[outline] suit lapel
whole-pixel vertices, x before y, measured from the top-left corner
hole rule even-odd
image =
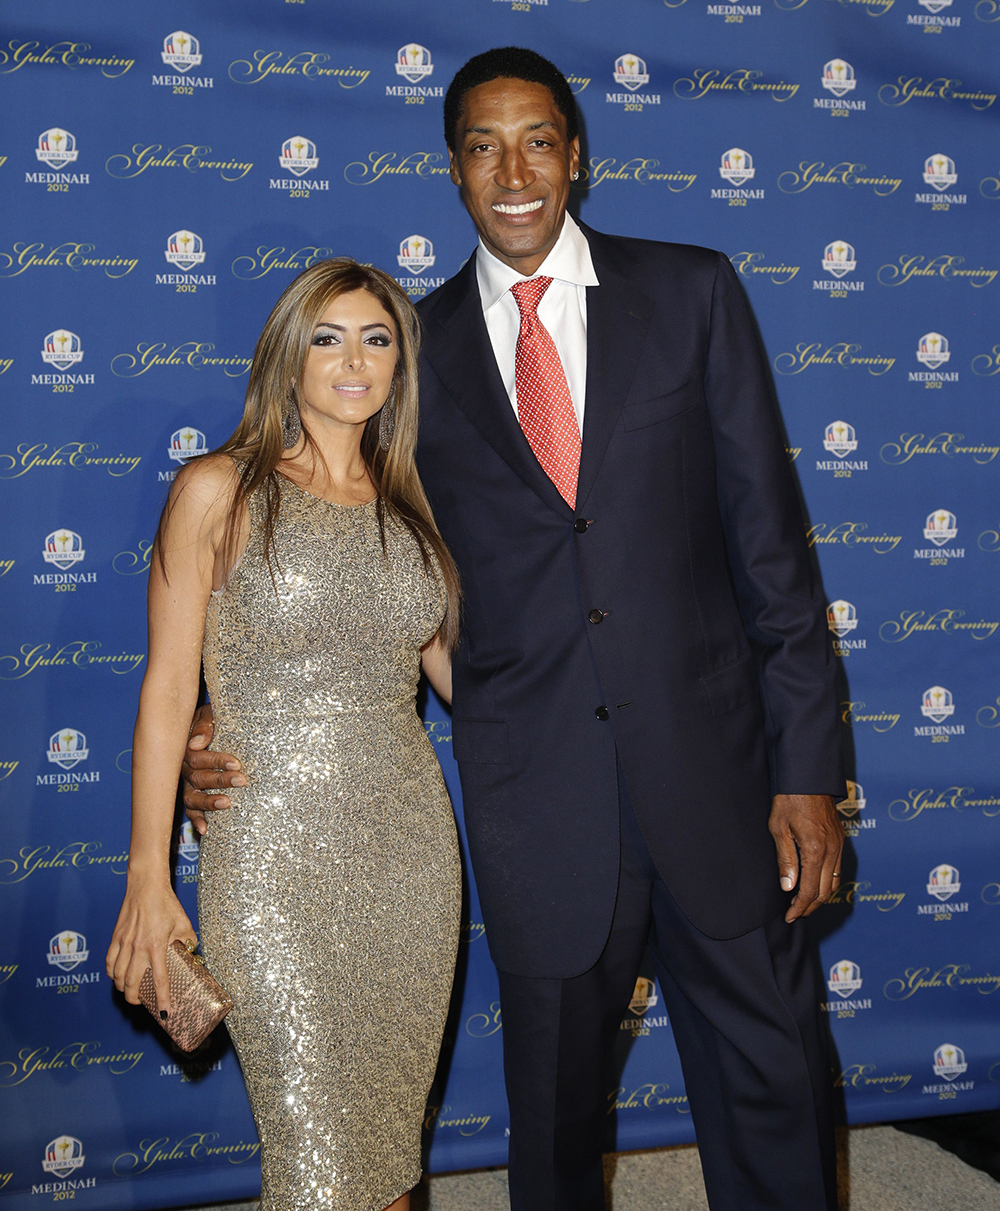
[[[600,286],[587,288],[587,364],[585,414],[582,451],[577,493],[577,513],[583,508],[595,482],[611,437],[628,394],[646,335],[654,306],[652,300],[632,287],[616,265],[614,243],[605,236],[581,224],[589,242]]]
[[[464,413],[501,457],[546,504],[569,517],[574,515],[538,462],[519,425],[503,384],[483,316],[473,255],[456,276],[442,287],[443,294],[429,321],[423,351],[425,357]]]

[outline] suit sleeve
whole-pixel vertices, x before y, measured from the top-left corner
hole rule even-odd
[[[729,259],[720,253],[712,300],[705,390],[715,446],[719,501],[732,576],[744,625],[757,659],[766,718],[774,793],[844,795],[840,726],[837,714],[836,667],[828,632],[822,588],[812,566],[802,514],[762,347],[751,310]]]

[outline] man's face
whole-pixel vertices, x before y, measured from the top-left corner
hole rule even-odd
[[[579,167],[579,141],[567,139],[566,122],[549,89],[543,85],[511,78],[500,78],[475,87],[466,94],[455,132],[456,149],[450,153],[451,180],[461,188],[463,200],[486,246],[499,259],[526,276],[532,275],[559,238],[572,177]]]

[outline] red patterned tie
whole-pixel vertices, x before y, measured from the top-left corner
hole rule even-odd
[[[537,309],[553,278],[541,276],[516,283],[510,288],[519,309],[521,322],[515,357],[515,379],[518,419],[531,448],[543,469],[571,508],[575,507],[576,490],[581,452],[580,432],[563,367],[553,339],[538,317]]]

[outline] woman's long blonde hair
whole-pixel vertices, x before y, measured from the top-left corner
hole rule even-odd
[[[418,425],[418,357],[420,337],[419,319],[405,292],[388,274],[343,256],[319,262],[300,274],[284,291],[269,316],[255,347],[246,393],[243,417],[232,436],[217,450],[234,458],[239,474],[223,530],[222,550],[226,568],[232,565],[249,498],[259,492],[263,498],[263,551],[273,570],[276,565],[274,534],[280,507],[279,465],[283,451],[283,418],[289,407],[298,407],[305,365],[316,323],[335,297],[363,289],[379,302],[394,321],[400,345],[390,398],[395,400],[395,425],[388,452],[381,447],[379,436],[381,410],[368,419],[362,436],[361,453],[378,495],[376,510],[384,549],[386,514],[404,524],[418,543],[426,570],[435,575],[432,554],[447,594],[447,612],[440,632],[447,648],[454,648],[459,633],[460,584],[456,566],[437,528],[414,462]],[[306,444],[311,445],[307,428],[302,426]]]

